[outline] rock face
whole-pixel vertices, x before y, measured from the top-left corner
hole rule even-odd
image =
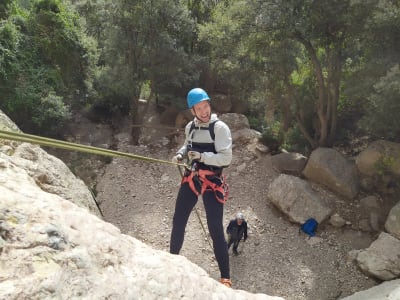
[[[7,162],[3,153],[0,157],[0,254],[0,299],[48,299],[55,298],[71,299],[75,298],[92,299],[209,299],[213,298],[224,299],[280,299],[263,295],[253,295],[245,292],[228,289],[209,277],[206,272],[182,257],[169,254],[165,252],[153,250],[132,237],[120,233],[119,229],[91,214],[86,210],[56,195],[43,191],[24,170]]]
[[[21,144],[0,140],[3,151],[0,156],[0,299],[244,299],[283,299],[262,294],[253,294],[240,290],[229,289],[208,276],[205,271],[182,256],[172,255],[166,252],[154,250],[130,236],[122,234],[118,228],[91,214],[79,195],[73,192],[81,185],[80,180],[70,181],[60,161],[46,156],[45,152],[38,147],[27,144]],[[61,186],[60,190],[53,187],[54,182]],[[53,165],[54,171],[48,171]],[[78,199],[65,200],[69,197]],[[71,200],[77,200],[75,205]]]
[[[38,146],[27,143],[19,143],[7,140],[0,140],[0,162],[1,168],[5,170],[17,168],[23,169],[34,182],[44,191],[58,195],[79,205],[86,208],[95,215],[99,216],[101,215],[94,199],[91,193],[82,180],[78,179],[61,160],[49,154]],[[0,129],[18,131],[18,128],[0,110]],[[14,189],[23,191],[24,187],[15,183]],[[11,178],[9,178],[10,184],[15,181]]]

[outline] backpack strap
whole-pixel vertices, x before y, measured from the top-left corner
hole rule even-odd
[[[215,129],[215,123],[221,120],[217,120],[211,123],[210,123],[208,127],[200,127],[200,130],[209,130],[210,134],[211,137],[214,142],[215,140],[215,132],[214,127]],[[189,131],[189,136],[195,128],[195,123],[196,122],[192,121]]]

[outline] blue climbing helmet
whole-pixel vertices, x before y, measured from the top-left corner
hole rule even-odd
[[[195,105],[200,102],[206,100],[210,101],[210,99],[208,95],[203,89],[199,88],[195,88],[191,90],[190,90],[187,96],[187,98],[188,108],[190,109]]]

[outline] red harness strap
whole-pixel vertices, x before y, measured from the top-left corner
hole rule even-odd
[[[215,176],[215,172],[208,170],[204,170],[200,169],[196,171],[191,171],[189,175],[183,176],[181,184],[188,182],[189,186],[194,193],[198,196],[203,195],[205,191],[213,191],[217,200],[224,205],[226,203],[229,192],[229,187],[225,180],[225,176],[221,176],[222,183],[219,185],[213,182],[206,177],[209,176]],[[196,175],[201,186],[201,190],[200,192],[196,189],[193,177],[196,177]]]

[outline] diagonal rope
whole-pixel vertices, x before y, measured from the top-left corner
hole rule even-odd
[[[106,156],[117,157],[121,157],[133,159],[141,160],[149,162],[167,164],[173,165],[182,166],[186,167],[186,165],[181,163],[176,163],[169,161],[159,159],[136,155],[135,154],[118,151],[80,144],[49,138],[39,136],[16,132],[0,130],[0,138],[17,141],[24,142],[62,149],[87,153]]]

